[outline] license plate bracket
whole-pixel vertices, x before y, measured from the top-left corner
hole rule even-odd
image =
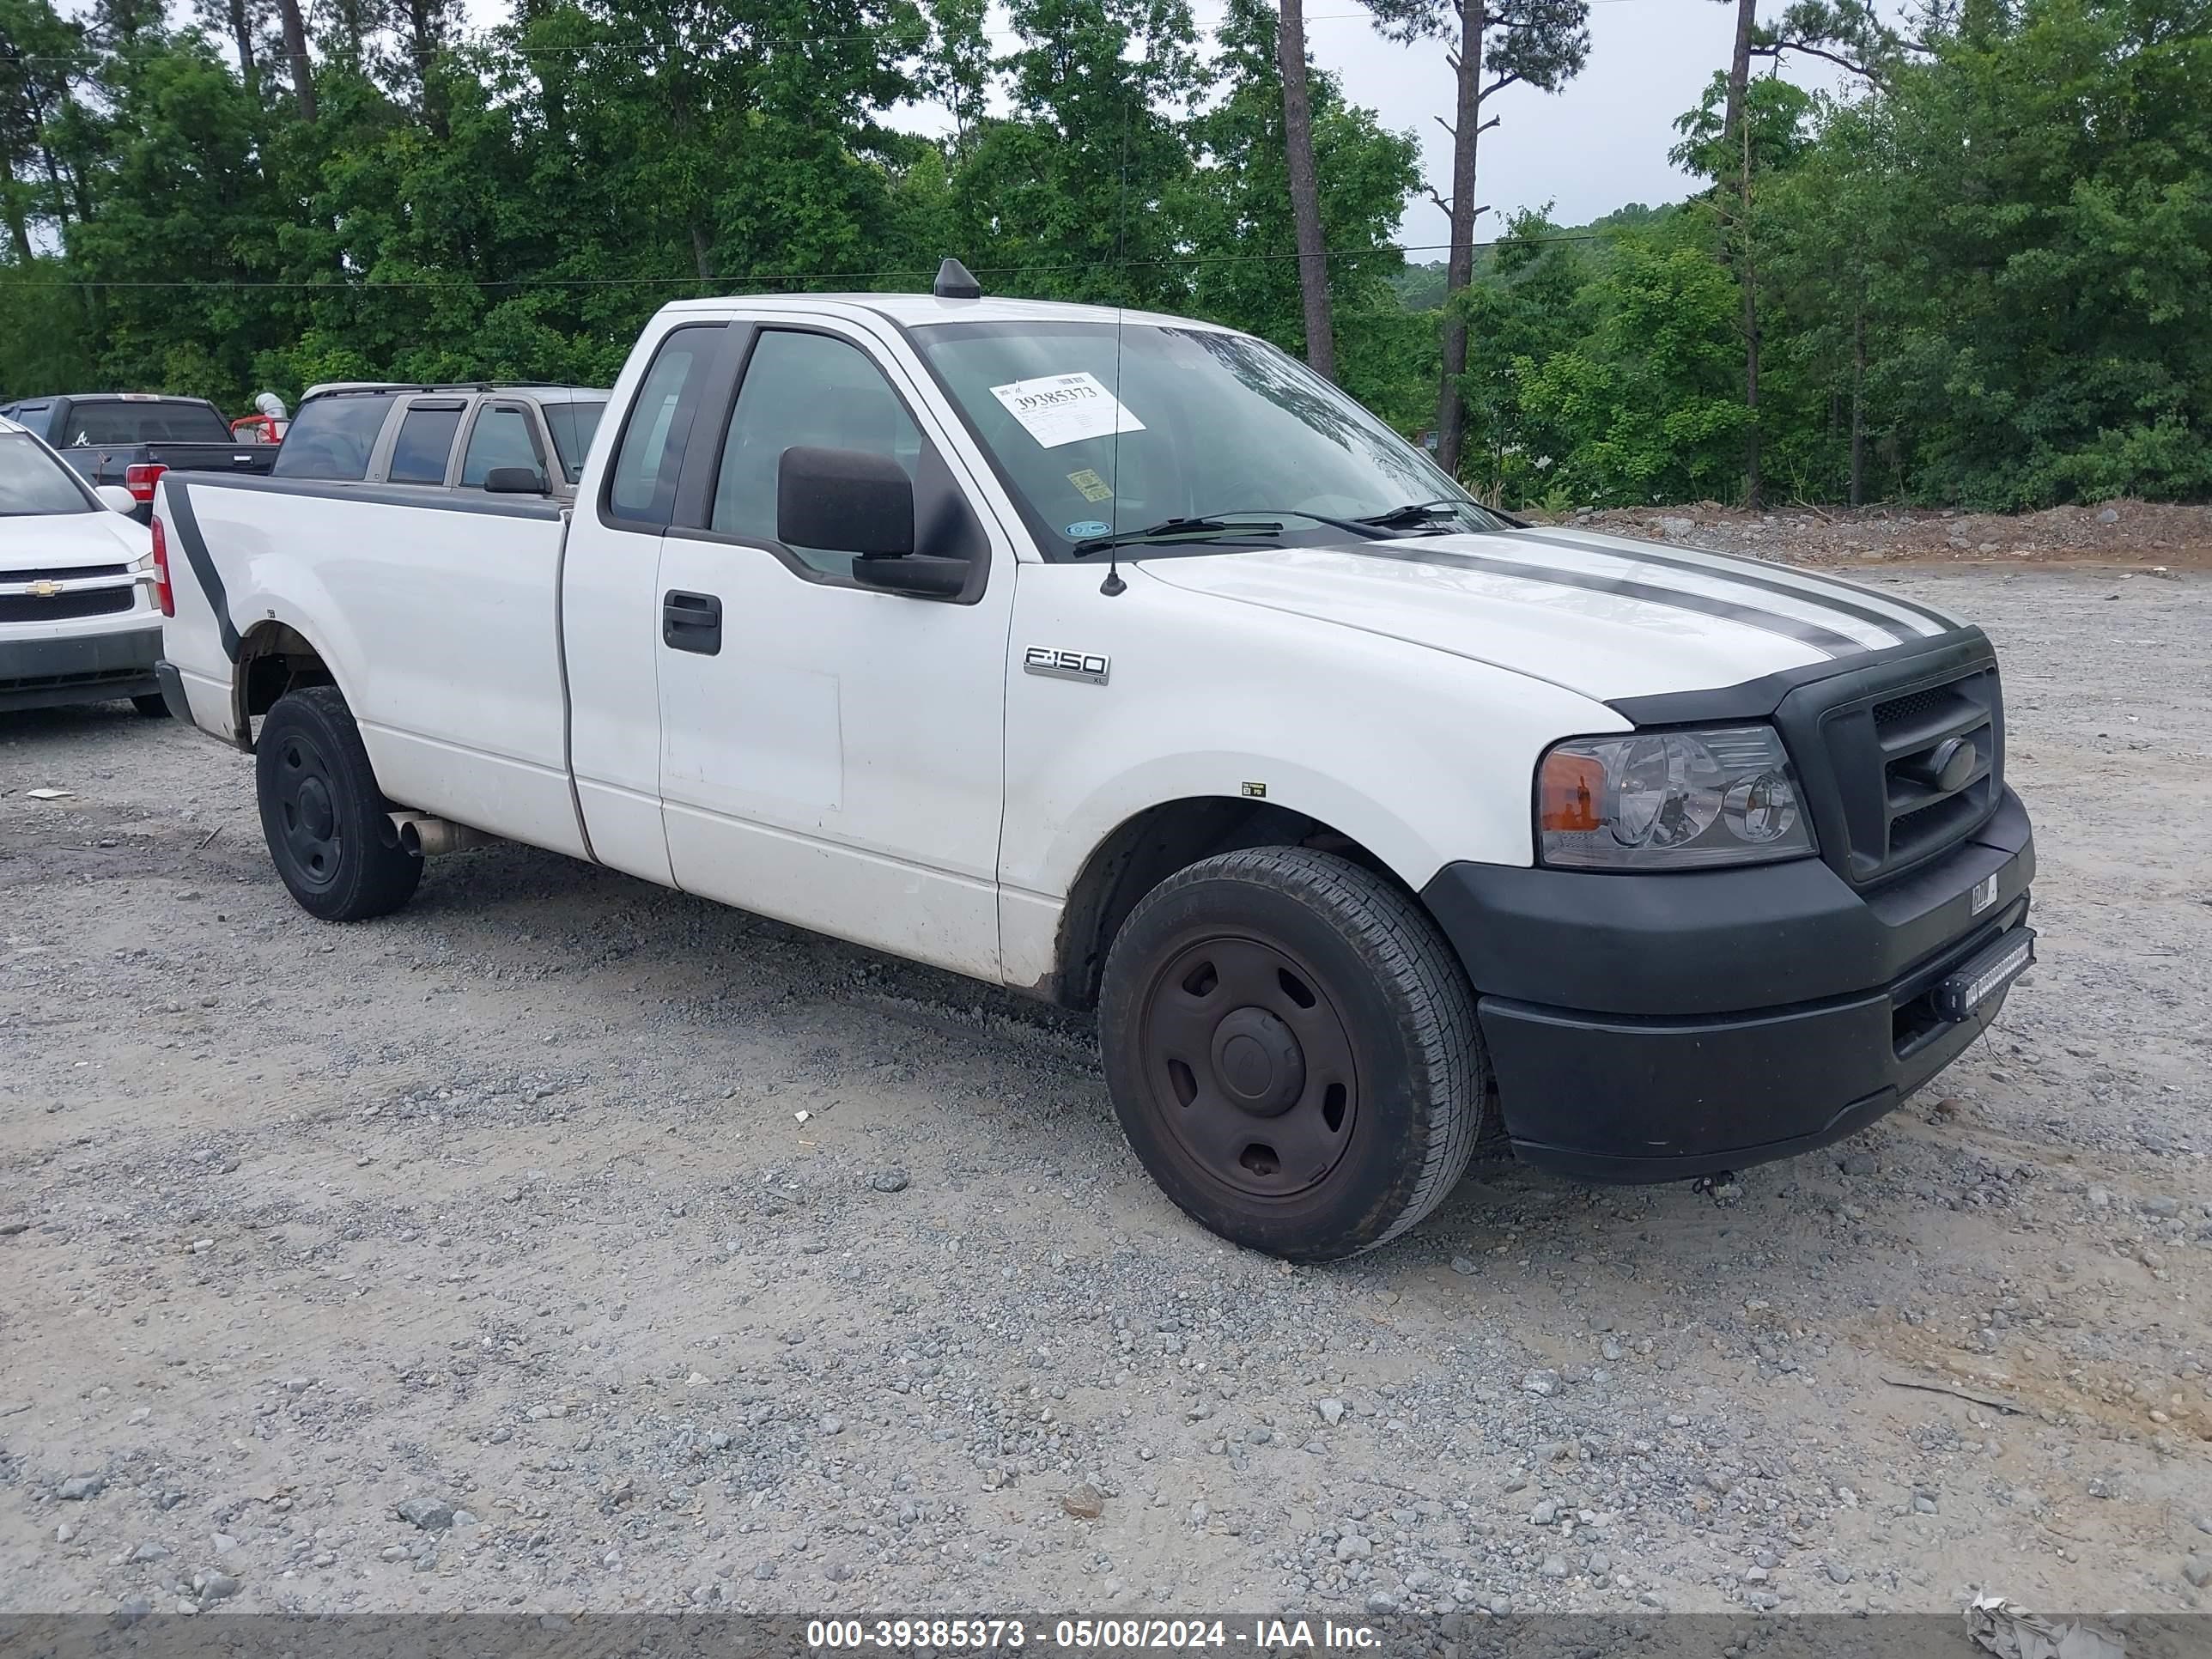
[[[2006,988],[2036,962],[2034,930],[2023,925],[2008,930],[1939,981],[1931,993],[1932,1007],[1941,1018],[1955,1023],[1969,1018],[1977,1008]]]

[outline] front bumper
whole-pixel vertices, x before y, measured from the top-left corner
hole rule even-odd
[[[112,628],[69,635],[11,639],[0,632],[0,711],[111,700],[156,693],[161,689],[153,669],[161,648],[161,631],[158,617],[149,627]]]
[[[2026,810],[2008,789],[1990,820],[1949,853],[1873,894],[1862,895],[1816,859],[1739,870],[1663,875],[1619,875],[1461,863],[1445,866],[1422,893],[1479,988],[1479,1012],[1508,1134],[1518,1156],[1583,1179],[1662,1182],[1729,1170],[1813,1149],[1854,1132],[1891,1109],[1966,1048],[2003,1005],[2002,988],[1955,1019],[1936,1008],[1946,977],[2026,921],[2034,853]]]

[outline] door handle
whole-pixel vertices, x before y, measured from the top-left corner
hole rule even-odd
[[[708,655],[719,654],[721,642],[721,601],[715,596],[672,589],[665,595],[663,607],[663,643],[674,649]]]

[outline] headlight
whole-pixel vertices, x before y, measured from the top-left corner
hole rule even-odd
[[[1815,846],[1780,738],[1770,726],[1749,726],[1694,732],[1675,732],[1572,739],[1553,746],[1539,765],[1537,825],[1540,861],[1548,866],[1609,869],[1690,869],[1777,860],[1811,854]]]

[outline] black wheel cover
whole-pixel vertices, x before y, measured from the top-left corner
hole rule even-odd
[[[289,867],[289,873],[298,885],[313,890],[327,890],[338,879],[347,850],[342,833],[343,783],[336,779],[330,757],[312,736],[291,731],[282,737],[277,749],[275,799],[281,829],[277,846]]]
[[[1356,1133],[1363,1092],[1361,1064],[1337,1000],[1321,975],[1278,943],[1215,933],[1174,949],[1143,992],[1139,1033],[1148,1104],[1167,1132],[1167,1142],[1188,1169],[1248,1202],[1288,1200],[1317,1188],[1339,1167]]]

